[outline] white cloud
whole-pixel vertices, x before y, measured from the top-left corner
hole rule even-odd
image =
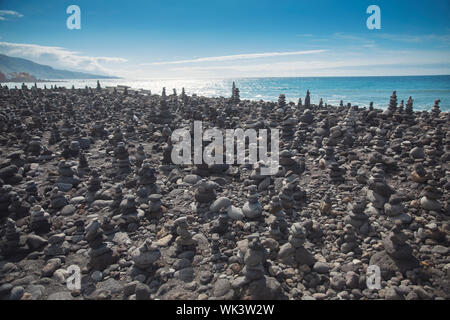
[[[4,42],[0,42],[0,52],[7,55],[17,57],[26,58],[38,63],[49,64],[53,67],[60,68],[68,68],[74,70],[80,70],[92,72],[99,72],[109,74],[111,74],[111,71],[102,64],[126,62],[127,60],[123,58],[113,57],[97,57],[81,55],[79,52],[71,51],[61,47],[44,46],[33,44],[27,44]]]
[[[195,59],[185,60],[169,61],[163,62],[145,63],[140,65],[157,65],[180,64],[190,63],[209,62],[215,62],[230,61],[246,59],[252,59],[272,57],[286,56],[299,55],[314,54],[326,52],[326,50],[311,50],[307,51],[283,52],[256,53],[254,54],[243,54],[223,56],[209,57]]]
[[[19,18],[23,17],[23,14],[20,13],[15,11],[9,10],[0,10],[0,21],[4,21],[9,19],[8,18],[14,17]]]

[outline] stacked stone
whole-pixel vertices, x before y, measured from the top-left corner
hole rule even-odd
[[[137,175],[137,184],[142,187],[146,188],[149,193],[153,193],[157,191],[156,189],[156,185],[155,184],[157,179],[155,175],[155,171],[151,166],[150,162],[147,160],[145,161],[144,161],[140,169],[138,170]]]
[[[333,163],[336,161],[334,155],[334,148],[330,145],[328,145],[324,148],[325,152],[325,153],[323,157],[319,160],[319,164],[318,165],[320,169],[324,169],[328,167]]]
[[[424,188],[424,189],[422,193],[422,197],[420,201],[422,208],[428,211],[434,211],[438,212],[441,210],[442,206],[440,202],[438,200],[441,198],[442,194],[436,187],[429,185]]]
[[[258,191],[262,191],[266,189],[270,185],[271,181],[270,176],[264,175],[262,174],[262,170],[261,170],[265,165],[262,161],[258,161],[254,166],[249,178],[258,186]]]
[[[350,212],[349,215],[344,218],[344,222],[353,226],[359,233],[364,234],[368,234],[369,230],[369,223],[368,216],[364,212],[367,204],[366,200],[362,199],[363,200],[357,200],[353,203],[349,203],[346,209]]]
[[[222,259],[222,255],[220,247],[220,237],[218,233],[213,233],[211,236],[211,240],[210,255],[211,253],[210,259],[213,263]]]
[[[326,215],[330,213],[332,208],[332,203],[330,195],[327,194],[322,200],[319,206],[319,210],[322,215]]]
[[[118,260],[118,256],[116,252],[114,252],[108,244],[104,242],[104,234],[99,221],[94,219],[86,228],[85,239],[88,243],[90,249],[88,253],[90,258],[89,264],[93,269],[101,271],[117,261]]]
[[[155,218],[160,217],[163,211],[162,200],[161,202],[162,195],[160,194],[151,194],[149,197],[149,215],[151,218]]]
[[[74,222],[75,230],[72,236],[71,242],[77,243],[83,240],[84,238],[85,228],[84,221],[82,220],[77,220]]]
[[[249,219],[256,219],[260,217],[262,213],[262,209],[261,205],[258,200],[257,186],[253,185],[252,185],[248,187],[248,192],[247,197],[248,201],[243,206],[242,210],[245,216]]]
[[[71,157],[75,157],[79,156],[80,150],[80,145],[79,141],[71,141],[70,146],[69,144],[69,149]]]
[[[8,185],[4,185],[3,180],[0,179],[0,221],[9,216],[9,210],[8,208],[11,202],[11,195],[12,187]]]
[[[377,130],[374,139],[373,137],[373,142],[374,150],[380,153],[380,154],[384,154],[386,150],[386,143],[385,138],[382,133],[381,130]]]
[[[369,263],[371,265],[376,265],[380,267],[381,273],[383,279],[388,279],[397,272],[399,271],[404,274],[408,271],[419,267],[420,265],[418,260],[413,255],[411,246],[406,241],[407,237],[401,230],[402,225],[401,221],[396,221],[395,226],[392,232],[382,239],[383,246],[385,250],[377,253],[372,256]]]
[[[280,199],[278,196],[274,196],[271,200],[269,207],[269,211],[270,215],[265,222],[269,225],[269,230],[268,232],[271,237],[277,240],[284,238],[288,233],[288,226],[286,220],[286,215],[282,207]]]
[[[38,197],[39,199],[38,191],[38,187],[35,181],[34,180],[30,180],[25,183],[25,188],[24,188],[27,194],[27,200],[28,202],[32,202],[37,201]],[[32,199],[33,197],[34,199],[34,200]]]
[[[30,209],[30,228],[37,234],[44,234],[49,232],[51,227],[50,219],[50,215],[46,212],[45,212],[41,206],[37,205]]]
[[[282,124],[282,137],[283,141],[288,142],[294,140],[291,138],[293,138],[295,131],[295,127],[297,123],[297,120],[293,117],[288,115],[284,120]]]
[[[141,166],[145,159],[146,161],[147,156],[142,145],[143,144],[139,144],[138,148],[137,146],[136,154],[135,159],[136,157],[136,165],[137,167],[141,167]]]
[[[30,207],[30,204],[19,197],[19,195],[15,192],[11,192],[10,195],[10,200],[11,202],[8,208],[8,210],[11,214],[14,219],[17,220],[26,216],[28,216],[29,211]]]
[[[88,184],[88,191],[96,193],[95,192],[101,189],[101,183],[100,176],[97,170],[95,169],[91,171],[91,175]]]
[[[409,97],[409,99],[407,101],[405,109],[405,114],[408,115],[413,115],[413,101],[412,97]]]
[[[62,139],[60,134],[59,129],[55,124],[52,128],[49,139],[49,145],[53,145],[61,141]]]
[[[268,255],[267,251],[261,243],[258,233],[247,236],[248,246],[244,256],[244,267],[242,272],[246,280],[250,282],[264,278],[265,273],[263,265]]]
[[[357,238],[355,232],[355,228],[350,224],[349,224],[345,226],[343,232],[344,230],[343,236],[340,242],[340,250],[345,254],[346,254],[352,251],[354,252],[357,247],[358,247]]]
[[[61,161],[58,166],[58,170],[59,176],[57,183],[62,185],[59,187],[63,187],[69,189],[79,184],[80,180],[76,175],[74,170],[72,168],[75,164],[71,162],[65,161]]]
[[[157,245],[153,243],[150,239],[146,239],[142,245],[131,252],[131,257],[134,263],[134,267],[149,272],[151,272],[155,264],[161,257],[161,253]]]
[[[41,140],[40,137],[36,136],[33,136],[28,144],[27,150],[31,155],[35,156],[39,156],[41,152],[42,148]]]
[[[305,101],[305,106],[306,108],[310,108],[311,107],[310,94],[309,90],[308,89],[306,94]]]
[[[65,236],[64,232],[59,234],[55,234],[51,236],[48,240],[48,245],[44,250],[44,254],[48,257],[52,257],[65,255],[68,251],[69,245],[65,240]]]
[[[334,183],[342,183],[345,181],[345,177],[344,177],[346,170],[345,172],[345,168],[340,167],[338,163],[334,162],[332,163],[331,163],[328,170],[330,183],[331,182]]]
[[[431,111],[432,116],[438,118],[441,112],[439,105],[440,101],[441,100],[435,100],[434,106],[433,107]]]
[[[396,192],[385,182],[384,176],[384,172],[376,166],[373,170],[372,176],[368,179],[368,185],[367,198],[370,202],[369,206],[367,210],[371,213],[380,213],[379,210],[383,210],[386,203],[389,199],[391,195]]]
[[[128,231],[134,231],[136,230],[139,223],[138,211],[137,206],[134,195],[127,195],[125,199],[121,202],[120,206],[121,218],[121,222],[122,226],[126,227]]]
[[[173,147],[170,137],[167,141],[167,143],[164,143],[163,147],[162,148],[162,156],[161,163],[165,165],[169,165],[173,163],[172,160],[172,151]]]
[[[213,182],[203,179],[199,181],[198,181],[196,185],[195,184],[196,190],[194,197],[200,203],[208,203],[216,199],[216,195],[215,190],[217,188],[217,184]]]
[[[60,210],[61,209],[68,204],[68,201],[66,197],[64,192],[60,191],[58,187],[54,187],[56,188],[53,188],[50,195],[50,199],[51,207],[56,210]]]
[[[78,168],[85,171],[89,171],[89,165],[86,157],[84,152],[80,152],[79,155],[79,159]]]
[[[294,195],[293,185],[288,183],[284,183],[286,184],[282,187],[281,192],[279,196],[280,201],[283,209],[289,211],[293,208],[295,204]]]
[[[405,208],[403,204],[402,205],[403,198],[398,195],[394,195],[390,197],[389,202],[384,205],[384,212],[390,219],[399,220],[403,222],[403,223],[407,223],[411,222],[412,218],[406,213],[404,212]]]
[[[302,98],[299,98],[298,100],[297,107],[300,108],[303,106],[302,102]]]
[[[15,254],[20,253],[19,251],[22,246],[20,243],[20,231],[17,229],[15,221],[9,218],[6,221],[4,238],[1,245],[2,253],[3,256],[8,256],[12,254]]]
[[[229,223],[229,217],[227,213],[222,209],[217,219],[212,222],[211,228],[211,232],[216,234],[223,235],[228,231]]]
[[[114,190],[113,196],[113,200],[110,207],[112,211],[112,214],[110,215],[115,215],[120,213],[120,205],[123,199],[122,184],[117,184]]]
[[[14,165],[10,165],[8,166],[0,169],[0,179],[2,179],[5,183],[13,185],[20,183],[23,179],[22,175],[20,173],[19,175],[19,170],[18,166]]]
[[[125,174],[127,174],[131,172],[131,164],[130,162],[128,150],[123,142],[119,142],[117,145],[116,149],[114,151],[115,158],[118,172],[120,175]]]
[[[176,247],[176,251],[178,254],[187,251],[194,250],[196,245],[196,241],[192,238],[192,234],[188,229],[187,217],[182,217],[177,219],[174,222],[174,226],[176,229],[177,238],[175,240]]]
[[[389,105],[387,110],[388,110],[391,115],[396,111],[397,107],[397,98],[396,91],[393,91],[393,93],[390,99]]]

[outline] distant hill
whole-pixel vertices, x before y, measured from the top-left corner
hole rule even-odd
[[[46,65],[42,65],[23,58],[11,57],[6,55],[0,54],[0,71],[7,76],[12,73],[27,73],[31,75],[40,80],[59,79],[57,80],[64,79],[118,79],[118,77],[92,74],[82,72],[78,72],[63,70],[58,70]]]

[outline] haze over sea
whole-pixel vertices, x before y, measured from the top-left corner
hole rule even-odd
[[[325,103],[338,106],[341,99],[346,104],[350,102],[361,107],[368,107],[372,100],[376,108],[383,109],[387,108],[392,91],[397,90],[398,104],[402,100],[406,102],[410,95],[414,101],[414,110],[430,110],[437,98],[441,100],[440,106],[442,111],[450,111],[450,74],[441,76],[413,76],[381,77],[309,77],[275,78],[248,78],[226,79],[146,79],[138,80],[124,79],[104,80],[100,81],[102,87],[121,85],[125,85],[135,89],[142,89],[151,90],[153,94],[160,94],[164,86],[168,95],[172,93],[173,87],[180,93],[183,86],[188,95],[194,94],[210,97],[230,97],[233,80],[240,91],[241,99],[277,101],[279,94],[285,94],[288,101],[297,102],[300,97],[304,100],[306,90],[310,90],[312,103],[318,104],[321,97]],[[75,86],[75,88],[96,87],[96,80],[79,80],[75,79],[56,82],[37,83],[39,88],[56,84],[68,88]],[[7,83],[9,87],[20,86],[20,83]]]

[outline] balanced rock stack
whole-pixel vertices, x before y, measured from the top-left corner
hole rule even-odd
[[[344,231],[341,243],[339,244],[341,245],[340,250],[345,254],[346,254],[352,251],[354,252],[357,247],[358,247],[357,238],[355,232],[355,228],[351,225],[349,224],[344,227]]]
[[[350,211],[349,215],[344,218],[344,222],[351,225],[356,228],[356,230],[362,234],[368,234],[369,230],[369,225],[368,216],[364,213],[367,203],[365,199],[360,199],[362,200],[357,200],[353,203],[349,203],[347,207],[347,211]]]
[[[229,223],[228,225],[229,219],[227,212],[221,211],[217,219],[212,222],[211,227],[211,232],[219,235],[223,235],[228,231]]]
[[[56,188],[53,188],[50,194],[50,201],[52,209],[56,210],[60,210],[61,209],[68,204],[68,201],[66,197],[64,192],[60,191],[58,187],[54,187]]]
[[[149,212],[148,216],[152,218],[160,218],[163,211],[162,200],[161,202],[162,195],[160,194],[151,194],[149,197]]]
[[[384,175],[383,171],[376,169],[378,170],[371,170],[373,171],[372,175],[369,179],[368,183],[367,198],[370,202],[367,211],[373,214],[379,214],[381,209],[382,211],[385,205],[388,201],[391,195],[396,192],[385,182]]]
[[[413,181],[419,183],[425,183],[430,177],[430,176],[426,171],[422,163],[417,163],[414,165],[414,169],[409,178]]]
[[[287,236],[288,232],[288,226],[286,220],[286,215],[282,207],[281,202],[278,196],[273,196],[269,205],[269,210],[270,216],[266,219],[266,223],[269,227],[268,233],[270,237],[275,238],[273,239],[279,240]]]
[[[90,260],[89,261],[89,265],[95,270],[101,271],[103,270],[112,264],[118,261],[118,255],[108,244],[104,242],[104,235],[99,221],[94,219],[86,228],[85,238],[90,248],[89,253]]]
[[[432,116],[438,118],[441,112],[439,105],[440,101],[440,100],[435,100],[435,103],[431,111]]]
[[[142,164],[145,159],[146,161],[147,156],[145,152],[144,148],[141,143],[139,145],[136,150],[136,157],[135,155],[136,165],[137,167],[141,167]]]
[[[406,242],[407,236],[401,231],[402,221],[396,221],[395,226],[392,231],[385,237],[382,240],[384,251],[376,253],[371,257],[369,264],[372,265],[376,265],[380,267],[383,280],[387,280],[397,272],[399,271],[404,274],[408,271],[419,267],[420,265],[418,260],[413,255],[411,246]]]
[[[61,161],[59,164],[58,169],[59,177],[57,181],[57,186],[63,191],[67,191],[76,186],[80,183],[80,179],[77,177],[75,172],[72,167],[77,165],[75,163],[67,161]]]
[[[405,212],[405,208],[402,202],[404,198],[399,195],[392,195],[389,200],[384,206],[384,211],[385,215],[394,220],[399,220],[403,222],[404,223],[408,223],[412,220],[411,216],[406,213]]]
[[[200,203],[208,203],[216,199],[216,195],[215,190],[219,187],[216,183],[203,179],[199,181],[198,181],[196,185],[195,186],[196,190],[194,198]]]
[[[131,257],[133,261],[136,268],[149,272],[150,272],[155,264],[161,257],[161,253],[157,245],[153,243],[150,239],[146,239],[142,245],[131,252]]]
[[[337,184],[342,183],[345,181],[345,177],[344,176],[346,172],[345,168],[338,166],[340,165],[336,162],[334,162],[330,164],[328,169],[329,177],[330,182],[333,183]]]
[[[90,174],[90,178],[88,184],[88,191],[94,193],[101,189],[101,185],[100,176],[97,170],[95,169],[93,169]]]
[[[299,266],[304,265],[313,266],[315,262],[314,256],[304,247],[306,240],[306,230],[301,224],[297,222],[292,225],[290,229],[290,233],[289,238],[287,243],[280,247],[280,250],[278,254],[278,258],[286,264],[290,264],[297,263]]]
[[[110,207],[112,211],[111,216],[113,216],[120,213],[120,205],[123,199],[123,197],[122,184],[117,184],[114,189],[114,192],[112,196],[113,200],[110,206]]]
[[[196,245],[196,241],[192,238],[192,234],[188,229],[187,217],[183,217],[176,219],[174,222],[174,226],[176,229],[177,238],[175,239],[176,247],[176,252],[178,253],[182,253],[182,252],[194,250]]]
[[[157,179],[155,175],[155,171],[151,166],[150,162],[147,160],[145,161],[144,161],[140,169],[138,170],[137,175],[137,181],[138,185],[143,187],[147,189],[150,194],[155,193],[157,192],[157,188],[155,184]]]
[[[30,228],[37,234],[44,234],[49,232],[51,227],[50,219],[50,215],[46,212],[44,210],[40,205],[34,205],[30,210]]]
[[[121,214],[120,219],[120,224],[124,227],[126,227],[128,231],[132,232],[137,230],[139,222],[140,211],[137,207],[135,196],[129,194],[122,201],[120,205],[120,210]]]
[[[68,250],[69,246],[68,242],[66,241],[65,240],[65,236],[64,232],[59,234],[55,234],[51,236],[48,240],[48,244],[49,244],[44,250],[44,254],[48,257],[61,256],[66,254]]]
[[[276,279],[265,275],[264,264],[268,256],[268,252],[262,244],[258,233],[247,236],[248,245],[244,257],[244,266],[242,273],[244,276],[244,281],[249,284],[243,289],[242,294],[244,299],[261,300],[266,300],[281,299],[284,297],[281,293],[281,285]]]
[[[442,193],[436,187],[429,185],[424,188],[423,192],[423,196],[420,200],[420,201],[422,208],[428,211],[433,211],[438,212],[441,210],[442,206],[440,202],[438,201],[441,197]]]
[[[131,165],[129,157],[129,154],[124,142],[119,142],[117,145],[116,149],[114,150],[114,154],[119,175],[131,173]]]
[[[284,182],[285,183],[281,190],[279,197],[283,209],[287,211],[287,213],[290,213],[295,204],[294,195],[294,188],[293,184],[288,183]]]
[[[20,232],[17,227],[15,221],[9,218],[6,220],[4,238],[1,243],[1,254],[6,257],[10,255],[19,254],[25,251],[24,245],[20,243]]]
[[[261,205],[258,200],[257,186],[253,185],[252,185],[248,187],[248,193],[247,197],[248,201],[243,205],[242,211],[247,218],[250,219],[256,219],[260,217],[262,213],[262,209]]]

